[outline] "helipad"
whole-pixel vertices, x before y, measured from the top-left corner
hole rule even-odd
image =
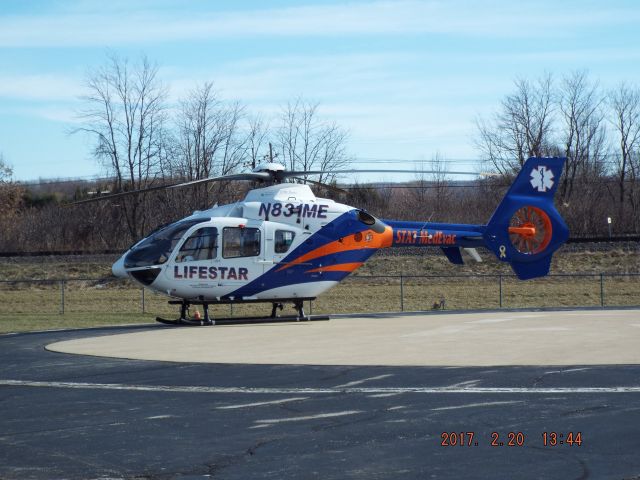
[[[640,309],[561,312],[485,312],[473,314],[440,314],[330,319],[322,322],[177,328],[151,325],[0,335],[0,399],[4,408],[0,421],[0,478],[162,478],[289,479],[308,478],[310,471],[327,480],[355,478],[425,478],[636,478],[640,469],[638,453]],[[98,356],[57,354],[44,349],[51,349]],[[511,447],[509,434],[521,439]],[[581,443],[568,444],[570,435]]]
[[[335,365],[427,366],[585,365],[640,364],[640,310],[579,310],[575,311],[496,312],[348,318],[334,318],[330,321],[277,324],[252,324],[203,327],[165,328],[159,326],[157,330],[77,339],[50,344],[47,350],[74,354],[158,361],[245,364]]]

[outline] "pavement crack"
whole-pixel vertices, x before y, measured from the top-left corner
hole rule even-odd
[[[601,410],[605,410],[609,408],[609,405],[601,405],[593,407],[578,409],[573,410],[561,413],[562,416],[588,416],[593,413],[597,413],[601,411]]]
[[[257,449],[269,443],[270,443],[270,441],[262,440],[263,441],[259,441],[250,447],[246,450],[246,454],[250,455],[251,456],[255,455]]]
[[[355,367],[353,368],[347,368],[339,370],[337,372],[326,375],[319,378],[319,381],[323,381],[335,380],[335,379],[347,376],[350,373],[359,369]]]
[[[590,472],[586,462],[574,454],[569,451],[556,450],[550,449],[546,447],[534,446],[530,446],[531,450],[541,451],[552,455],[554,454],[571,460],[576,462],[582,470],[579,475],[573,478],[573,480],[586,480],[590,477]]]
[[[206,473],[212,477],[216,477],[218,475],[224,470],[234,466],[238,465],[256,455],[257,450],[268,444],[278,440],[278,438],[274,438],[270,439],[265,439],[259,440],[250,446],[242,453],[234,455],[223,455],[218,460],[205,464],[208,470]]]
[[[220,459],[210,463],[206,464],[207,470],[207,474],[211,476],[211,477],[215,477],[220,474],[221,471],[238,464],[241,462],[245,455],[246,454],[239,454],[235,455],[223,455]]]

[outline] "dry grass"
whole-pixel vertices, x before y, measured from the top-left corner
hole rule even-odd
[[[559,255],[552,273],[574,271],[592,273],[587,276],[573,276],[549,277],[523,282],[512,277],[508,267],[498,262],[474,263],[457,268],[438,255],[374,257],[359,271],[306,307],[308,313],[339,313],[429,310],[444,297],[447,310],[500,308],[500,289],[499,274],[507,275],[502,277],[502,308],[597,306],[601,304],[600,272],[640,272],[640,254],[615,251]],[[109,261],[84,263],[71,261],[60,262],[50,261],[40,263],[31,261],[26,263],[0,263],[0,280],[13,280],[28,276],[39,278],[67,278],[63,290],[59,281],[0,283],[0,332],[66,328],[79,328],[102,325],[152,322],[156,315],[175,319],[178,308],[167,304],[167,297],[145,290],[143,311],[143,290],[131,282],[116,280],[72,280],[77,278],[107,276],[110,265]],[[640,275],[626,276],[605,276],[603,286],[605,306],[640,306]],[[270,304],[220,305],[211,307],[215,317],[264,315],[270,313]],[[412,278],[405,275],[434,275],[428,278]],[[295,311],[288,305],[282,314],[291,314]],[[393,275],[405,274],[403,281]],[[441,278],[435,275],[460,275]],[[385,277],[367,278],[372,275],[385,275]],[[64,315],[61,307],[64,294]]]

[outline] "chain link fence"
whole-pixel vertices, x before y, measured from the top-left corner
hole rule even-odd
[[[355,313],[438,310],[465,310],[511,308],[640,306],[640,274],[604,274],[558,274],[524,282],[511,275],[383,276],[351,276],[307,306],[308,313]],[[70,314],[149,314],[175,318],[178,308],[167,304],[168,297],[138,286],[127,280],[108,278],[96,279],[77,279],[0,281],[0,315],[31,314],[65,315]],[[270,304],[216,305],[211,312],[217,316],[241,316],[267,314],[270,310]]]

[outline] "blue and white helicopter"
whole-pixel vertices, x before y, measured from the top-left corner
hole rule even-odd
[[[293,303],[300,319],[305,317],[303,301],[312,300],[340,282],[381,248],[398,247],[440,248],[453,264],[463,264],[461,248],[487,247],[501,261],[510,263],[519,279],[529,279],[546,275],[549,271],[552,255],[568,239],[568,228],[552,203],[566,159],[560,158],[529,158],[486,225],[456,224],[379,219],[362,209],[315,196],[308,184],[286,183],[286,179],[325,173],[320,171],[286,171],[282,165],[271,163],[258,167],[252,172],[210,178],[173,186],[169,188],[213,181],[248,180],[263,183],[264,187],[251,190],[242,201],[196,212],[151,234],[134,245],[113,265],[112,270],[117,277],[131,278],[144,286],[173,298],[172,302],[181,305],[180,319],[159,321],[180,324],[214,324],[208,310],[209,305],[227,303],[267,302],[272,304],[271,318],[284,303]],[[188,317],[189,305],[203,305],[204,317],[197,320]],[[355,173],[363,170],[343,170],[335,173]],[[131,193],[106,196],[110,198]]]

